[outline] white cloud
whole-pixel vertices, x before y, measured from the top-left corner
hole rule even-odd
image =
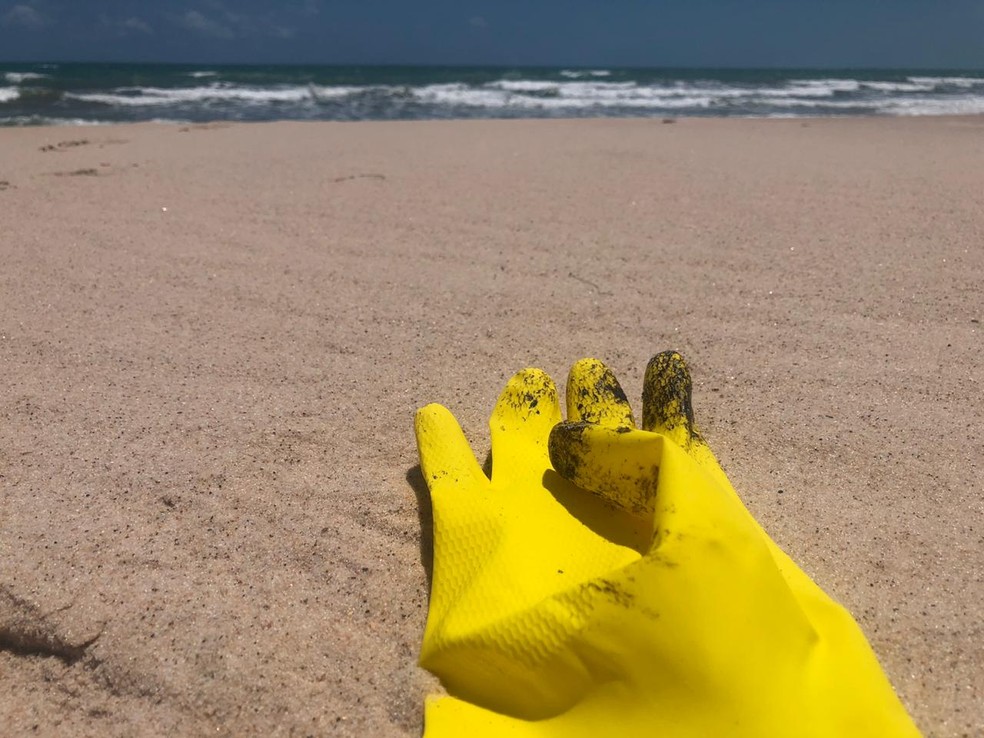
[[[204,36],[220,39],[226,39],[256,37],[271,37],[281,39],[290,39],[297,33],[294,28],[278,23],[274,13],[266,13],[259,16],[253,16],[229,10],[221,0],[201,0],[206,13],[195,9],[186,10],[183,14],[170,17],[173,22],[186,29]]]
[[[234,38],[236,34],[232,27],[209,18],[197,10],[189,10],[177,18],[178,23],[184,27],[200,34],[217,38],[228,39]]]
[[[136,17],[131,17],[124,19],[114,19],[104,14],[99,16],[99,24],[105,29],[120,36],[124,36],[138,34],[145,34],[149,35],[154,33],[154,29],[143,19]]]
[[[128,32],[137,32],[151,34],[154,32],[152,27],[147,23],[141,19],[136,17],[131,17],[124,20],[119,23],[120,28]]]
[[[47,20],[37,9],[30,4],[17,4],[12,7],[0,17],[0,23],[6,26],[17,26],[35,29],[40,28],[47,25]]]

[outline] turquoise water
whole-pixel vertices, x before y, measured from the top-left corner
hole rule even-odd
[[[645,69],[281,66],[229,66],[116,64],[0,64],[0,126],[145,121],[389,120],[394,119],[635,117],[699,116],[708,117],[783,117],[975,114],[984,113],[984,72],[891,70],[814,70]]]

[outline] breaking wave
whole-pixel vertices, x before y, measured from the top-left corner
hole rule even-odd
[[[967,73],[920,74],[899,72],[852,74],[813,74],[731,70],[715,72],[696,70],[553,69],[515,70],[435,68],[254,67],[176,68],[165,66],[23,65],[0,69],[0,124],[14,125],[26,120],[69,120],[113,122],[156,120],[350,120],[383,119],[652,116],[783,117],[859,115],[936,115],[984,113],[984,76]]]

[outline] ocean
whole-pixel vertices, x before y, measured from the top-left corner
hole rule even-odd
[[[155,65],[143,64],[0,64],[0,125],[92,124],[146,121],[395,120],[489,118],[666,117],[779,117],[935,115],[984,113],[984,72],[891,70],[797,70],[558,68]]]

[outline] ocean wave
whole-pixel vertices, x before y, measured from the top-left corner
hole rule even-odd
[[[611,71],[603,69],[591,70],[569,70],[565,69],[560,71],[561,76],[572,79],[578,79],[588,77],[607,77],[612,75]]]
[[[319,102],[333,101],[356,95],[362,95],[370,93],[389,94],[400,94],[405,88],[393,86],[324,86],[311,84],[306,88],[312,98]]]
[[[869,81],[863,81],[861,84],[862,88],[872,90],[879,92],[899,92],[903,93],[916,92],[932,92],[936,87],[936,85],[928,82],[919,83],[910,81],[908,82],[891,82]]]
[[[50,75],[32,72],[5,72],[3,75],[7,82],[15,85],[20,84],[26,81],[50,78]]]
[[[453,106],[484,107],[502,107],[509,98],[509,93],[499,90],[484,88],[476,88],[464,83],[445,83],[428,85],[411,89],[412,96],[420,102]]]
[[[253,88],[217,84],[205,87],[175,88],[135,87],[119,88],[107,93],[66,93],[64,97],[79,101],[114,106],[162,106],[186,103],[200,103],[232,101],[250,104],[262,104],[282,102],[295,102],[312,99],[311,92],[307,87]]]
[[[478,88],[461,83],[427,86],[415,90],[415,94],[425,100],[466,106],[555,109],[584,107],[658,109],[706,108],[715,105],[737,105],[743,100],[763,103],[765,98],[772,98],[771,103],[782,106],[787,100],[808,99],[833,99],[836,92],[847,92],[849,87],[844,81],[821,80],[819,84],[797,84],[785,86],[727,86],[706,80],[693,83],[682,83],[640,85],[635,82],[621,82],[513,80],[498,80]]]
[[[914,84],[929,84],[935,87],[944,85],[962,88],[970,88],[984,84],[984,78],[978,77],[954,76],[933,77],[929,76],[911,76],[907,79]]]
[[[430,85],[413,91],[415,96],[422,101],[453,106],[516,109],[568,110],[602,108],[635,108],[639,109],[708,107],[712,100],[711,96],[686,94],[681,91],[637,86],[632,83],[567,83],[553,84],[550,89],[557,91],[555,95],[548,96],[517,93],[515,85],[508,89],[487,85],[479,89],[458,82],[457,84]],[[538,85],[528,91],[542,92],[546,88]]]
[[[858,98],[850,100],[830,100],[789,98],[777,103],[773,97],[748,97],[746,103],[755,106],[777,107],[781,109],[792,108],[809,108],[817,110],[823,109],[830,110],[859,110],[870,109],[873,113],[879,105],[876,101],[868,101]]]
[[[924,96],[920,98],[864,99],[831,101],[809,100],[791,100],[783,102],[779,110],[770,114],[766,117],[797,117],[803,114],[794,112],[797,109],[810,109],[810,115],[839,114],[858,114],[900,116],[969,115],[984,113],[984,98],[945,98]],[[747,101],[752,104],[770,105],[771,101],[765,98],[753,99]]]
[[[798,96],[811,97],[826,97],[838,94],[852,93],[858,91],[861,85],[861,81],[851,78],[825,78],[823,79],[790,79],[784,89],[795,92]]]
[[[858,78],[834,71],[811,78],[807,73],[762,73],[740,70],[717,73],[693,70],[678,74],[665,70],[548,69],[520,73],[513,70],[469,70],[458,77],[453,69],[403,71],[379,69],[229,68],[187,67],[176,75],[173,69],[139,70],[141,86],[117,81],[132,78],[115,70],[103,79],[96,68],[79,75],[32,66],[33,72],[0,71],[0,97],[5,125],[64,119],[131,121],[166,120],[319,120],[649,116],[780,117],[848,115],[926,115],[984,113],[984,75],[961,73],[912,75],[908,72],[858,74]],[[46,75],[56,81],[31,82]]]
[[[588,78],[584,72],[581,77],[562,80],[524,79],[500,79],[478,84],[459,82],[414,85],[312,85],[245,86],[222,82],[190,87],[123,87],[104,92],[69,92],[64,97],[80,102],[123,108],[145,107],[183,111],[195,106],[205,110],[215,105],[234,113],[235,108],[260,108],[272,106],[292,106],[297,117],[318,117],[317,108],[330,104],[334,110],[349,105],[397,111],[412,103],[419,109],[485,111],[491,114],[589,114],[593,111],[610,111],[614,114],[681,112],[745,115],[795,114],[796,109],[810,110],[810,114],[923,114],[978,111],[982,103],[951,98],[938,102],[924,97],[943,84],[984,84],[984,79],[964,77],[910,78],[906,81],[846,79],[793,79],[771,84],[726,84],[715,80],[665,81],[643,84],[636,81],[612,81]],[[18,87],[0,88],[0,102],[14,100],[18,94]]]
[[[602,101],[613,98],[626,99],[663,99],[703,97],[719,99],[734,99],[748,97],[798,98],[833,98],[839,93],[857,92],[861,87],[861,83],[855,80],[791,80],[785,84],[775,86],[763,85],[727,85],[710,80],[687,82],[657,83],[641,85],[634,81],[620,82],[567,82],[524,80],[502,80],[485,84],[486,88],[503,90],[515,93],[550,93],[561,98],[595,99]]]
[[[488,83],[484,87],[490,89],[501,90],[512,93],[528,93],[551,94],[559,96],[580,97],[596,96],[603,97],[613,94],[619,94],[629,90],[640,89],[646,89],[639,86],[634,82],[562,82],[527,80],[502,80]]]
[[[552,81],[520,80],[502,80],[494,82],[488,83],[484,87],[505,90],[511,92],[542,92],[559,90],[564,83],[560,83]]]
[[[17,116],[0,117],[0,127],[54,126],[89,126],[110,125],[115,121],[81,118],[52,117],[37,115],[19,115]],[[171,123],[175,121],[161,121]]]
[[[978,97],[976,98],[956,98],[946,99],[936,98],[930,99],[894,100],[880,107],[880,112],[891,115],[900,116],[973,115],[984,114],[984,98]]]
[[[844,86],[791,84],[786,86],[730,86],[726,87],[714,86],[683,88],[685,94],[704,94],[723,99],[734,99],[756,97],[764,97],[776,99],[776,104],[783,104],[784,99],[806,98],[811,99],[833,99],[837,93],[846,93],[850,91]]]

